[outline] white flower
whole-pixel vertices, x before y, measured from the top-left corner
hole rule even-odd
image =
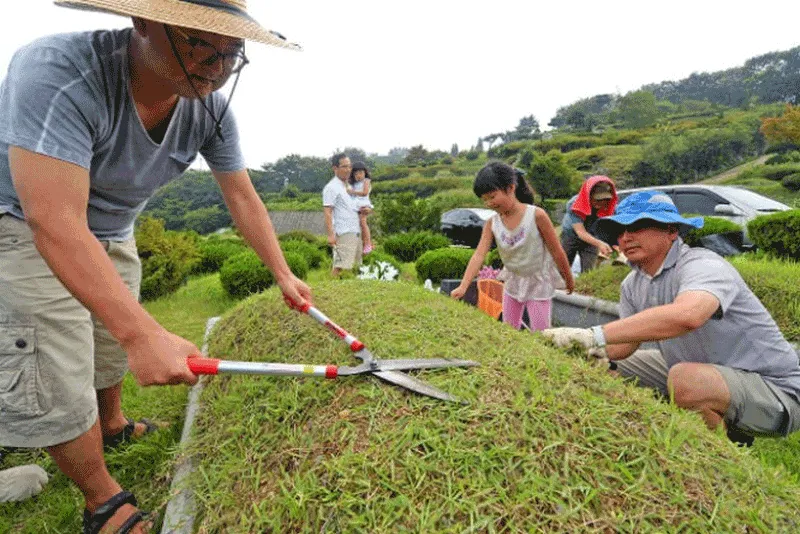
[[[380,262],[367,266],[361,266],[359,270],[360,273],[358,279],[371,280],[394,281],[399,275],[399,270],[387,262]]]

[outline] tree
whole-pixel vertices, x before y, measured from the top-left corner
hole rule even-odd
[[[790,104],[787,104],[784,113],[779,117],[762,119],[762,124],[760,130],[771,144],[790,143],[796,145],[800,145],[800,107],[794,107]]]
[[[568,165],[564,156],[560,151],[555,149],[543,154],[533,149],[527,149],[518,156],[516,166],[527,171],[526,175],[530,183],[543,200],[550,198],[564,198],[569,196],[571,191],[571,181],[577,171]]]
[[[625,127],[632,128],[641,128],[653,124],[659,116],[659,112],[654,94],[647,91],[635,91],[627,94],[619,99],[618,108],[618,115]]]
[[[264,176],[260,180],[267,182],[271,185],[270,189],[277,192],[283,189],[287,178],[289,183],[298,187],[302,191],[319,193],[332,176],[331,165],[329,159],[323,158],[301,156],[297,154],[292,154],[274,162],[263,165]]]
[[[455,158],[456,157],[458,156],[459,152],[459,148],[457,143],[454,143],[451,147],[450,151],[450,155]]]
[[[525,117],[521,118],[515,130],[506,133],[505,140],[508,141],[530,139],[535,139],[539,137],[541,133],[539,123],[533,114]]]

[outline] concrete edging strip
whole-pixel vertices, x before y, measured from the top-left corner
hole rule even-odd
[[[177,464],[174,477],[170,487],[170,492],[172,496],[167,505],[161,530],[161,534],[192,534],[194,530],[194,524],[196,512],[196,504],[192,490],[186,486],[187,477],[194,469],[194,465],[190,458],[184,458]],[[184,424],[180,441],[178,454],[184,452],[191,437],[193,424],[200,407],[200,398],[204,385],[204,376],[190,389]],[[207,355],[209,334],[220,317],[212,317],[207,322],[204,337],[204,344],[201,351],[203,355]]]

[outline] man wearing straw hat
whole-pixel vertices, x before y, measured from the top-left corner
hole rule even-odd
[[[105,529],[139,532],[145,527],[133,496],[123,490],[106,469],[102,450],[153,429],[149,423],[126,420],[120,404],[122,378],[129,368],[140,385],[196,383],[184,360],[198,353],[196,345],[165,330],[138,304],[140,265],[133,239],[133,223],[156,188],[183,174],[199,152],[210,166],[238,228],[273,273],[285,297],[299,303],[310,300],[310,289],[291,273],[281,252],[270,219],[249,178],[240,149],[237,128],[226,99],[216,91],[246,66],[245,39],[286,48],[295,47],[248,16],[245,0],[55,0],[58,5],[132,17],[133,29],[56,35],[37,40],[16,52],[0,90],[0,446],[46,447],[62,471],[76,483],[85,496],[84,531],[93,533]]]

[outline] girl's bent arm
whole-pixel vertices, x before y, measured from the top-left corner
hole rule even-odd
[[[574,286],[574,280],[566,254],[561,245],[552,223],[544,209],[537,209],[535,213],[537,226],[547,248],[552,257],[553,257],[561,275],[565,282],[567,293],[572,293]]]

